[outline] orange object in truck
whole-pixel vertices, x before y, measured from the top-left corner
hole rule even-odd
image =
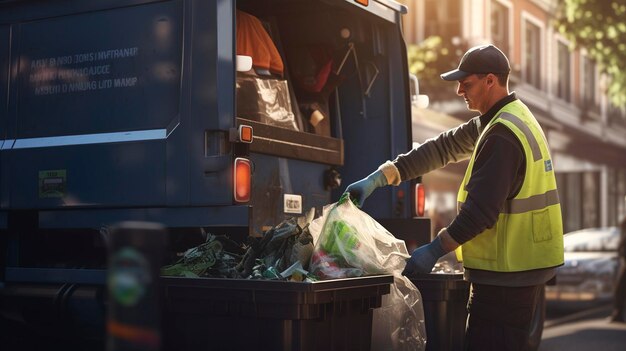
[[[270,70],[269,71],[282,77],[284,67],[282,59],[275,45],[259,19],[238,9],[236,13],[237,31],[236,37],[237,45],[237,55],[243,55],[252,57],[252,64],[254,68]]]

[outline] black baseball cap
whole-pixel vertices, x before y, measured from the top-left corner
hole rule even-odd
[[[470,48],[463,56],[457,69],[441,74],[441,79],[448,81],[456,81],[464,78],[472,74],[485,74],[489,73],[498,74],[510,73],[510,68],[509,61],[502,51],[493,45],[489,44]]]

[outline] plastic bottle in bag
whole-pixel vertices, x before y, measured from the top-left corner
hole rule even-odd
[[[354,228],[342,220],[339,220],[332,222],[330,231],[331,231],[327,241],[324,246],[325,250],[332,256],[341,257],[348,255],[344,258],[355,260],[356,256],[354,251],[359,249],[361,245]]]

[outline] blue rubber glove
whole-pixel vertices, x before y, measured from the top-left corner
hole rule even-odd
[[[387,180],[384,174],[381,170],[377,170],[365,178],[361,180],[351,184],[347,187],[344,193],[349,193],[351,198],[356,200],[358,203],[358,207],[362,207],[364,203],[366,198],[370,196],[371,194],[376,188],[386,186],[387,184]]]
[[[411,256],[407,261],[406,266],[402,273],[404,275],[409,276],[422,273],[430,273],[438,259],[446,253],[442,245],[440,237],[438,236],[430,243],[422,246],[414,250]]]

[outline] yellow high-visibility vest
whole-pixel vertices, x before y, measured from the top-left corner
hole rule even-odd
[[[563,231],[561,209],[551,157],[545,136],[539,124],[527,107],[517,99],[499,110],[480,135],[476,144],[478,146],[487,132],[497,124],[502,124],[512,131],[523,147],[526,161],[526,169],[523,183],[519,192],[514,198],[506,201],[495,224],[461,246],[457,253],[462,260],[465,267],[469,268],[501,272],[514,272],[559,266],[564,263],[563,242]],[[478,147],[475,148],[458,193],[459,208],[467,197],[466,187],[470,179]]]

